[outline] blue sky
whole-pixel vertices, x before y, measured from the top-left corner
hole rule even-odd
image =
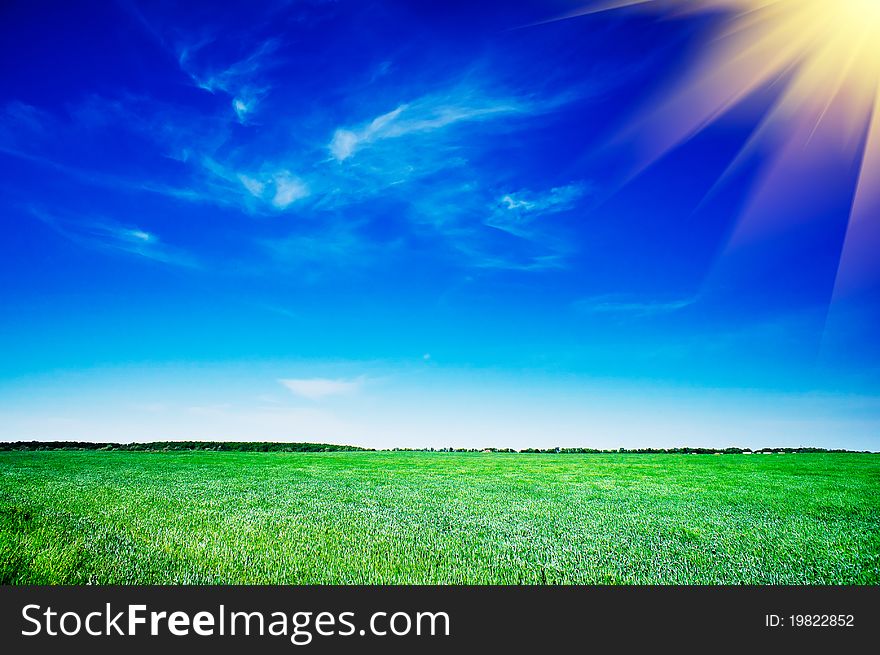
[[[880,450],[880,361],[877,287],[831,302],[856,171],[844,164],[799,183],[827,185],[833,192],[743,243],[733,238],[765,152],[720,179],[771,105],[778,88],[759,89],[645,168],[632,128],[681,76],[720,18],[715,13],[669,19],[632,9],[545,22],[572,9],[570,2],[464,3],[280,1],[263,3],[6,3],[1,11],[0,198],[3,213],[0,246],[0,439],[276,439],[332,441],[377,446],[724,446],[805,445]]]

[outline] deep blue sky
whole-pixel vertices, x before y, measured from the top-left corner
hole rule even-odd
[[[713,186],[774,99],[775,89],[760,90],[634,177],[635,150],[626,130],[684,73],[719,16],[667,18],[628,9],[542,24],[574,5],[546,1],[513,3],[342,2],[116,3],[12,2],[0,8],[0,201],[3,207],[0,246],[0,438],[287,438],[392,445],[812,445],[880,449],[878,296],[870,294],[829,305],[855,172],[841,169],[831,178],[840,191],[802,217],[742,248],[727,247],[761,158],[751,162],[719,188]]]

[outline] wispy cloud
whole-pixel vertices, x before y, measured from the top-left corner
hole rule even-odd
[[[563,269],[574,247],[570,239],[565,238],[558,221],[550,222],[541,219],[577,209],[580,200],[590,192],[590,184],[578,181],[544,190],[518,190],[491,197],[488,191],[471,182],[464,184],[452,195],[436,191],[424,202],[419,203],[420,212],[430,220],[433,227],[447,239],[472,267],[487,270],[504,270],[534,272]]]
[[[227,92],[237,87],[260,69],[263,65],[267,56],[277,49],[279,41],[275,39],[268,39],[255,48],[249,55],[218,70],[212,64],[201,64],[197,61],[199,52],[212,41],[207,39],[202,42],[182,47],[178,56],[178,62],[182,70],[187,73],[198,87],[211,92],[219,90]]]
[[[259,88],[243,87],[232,99],[232,107],[239,122],[243,124],[247,124],[263,97],[268,91],[267,87]]]
[[[429,184],[422,185],[414,200],[412,221],[426,231],[439,235],[461,263],[474,269],[538,272],[565,268],[569,257],[577,246],[567,235],[568,228],[563,221],[544,221],[539,219],[574,209],[590,185],[578,182],[538,192],[505,193],[500,199],[497,193],[474,181],[465,181],[457,185],[447,184],[439,187]],[[510,207],[504,198],[508,199],[514,206]]]
[[[242,203],[227,189],[218,189],[213,174],[207,177],[201,158],[193,157],[193,151],[215,151],[226,139],[224,122],[209,117],[198,120],[182,110],[147,98],[128,96],[112,99],[92,95],[67,109],[68,117],[60,116],[20,102],[7,103],[0,111],[0,153],[58,173],[79,183],[111,191],[144,192],[184,201],[224,205]],[[126,172],[124,167],[103,168],[95,157],[91,166],[83,165],[79,156],[66,145],[73,141],[85,148],[101,149],[104,144],[95,140],[96,134],[105,139],[136,139],[142,147],[141,156],[152,155],[164,165],[148,178],[141,172]]]
[[[307,197],[310,193],[309,188],[305,182],[287,170],[277,170],[268,174],[238,174],[237,177],[247,192],[256,198],[263,200],[276,209],[285,209],[296,201]]]
[[[31,207],[30,212],[34,217],[46,224],[63,236],[80,245],[106,250],[122,252],[166,264],[187,267],[199,267],[197,260],[186,252],[163,243],[156,234],[134,226],[121,224],[107,219],[74,219],[67,217],[63,218],[46,212],[39,208]]]
[[[295,379],[278,379],[280,383],[295,395],[314,401],[321,400],[329,397],[350,395],[359,392],[367,379],[363,376],[352,379],[313,378]]]
[[[268,83],[258,75],[270,64],[270,57],[278,48],[280,42],[276,39],[268,39],[264,41],[245,57],[224,66],[217,67],[213,62],[203,61],[199,55],[212,40],[208,39],[201,42],[181,47],[178,54],[178,65],[192,80],[196,86],[211,93],[222,92],[230,96],[232,108],[240,122],[245,123],[256,108],[259,102],[270,89]]]
[[[666,300],[649,299],[641,299],[630,296],[615,294],[608,294],[579,299],[573,303],[573,308],[580,313],[591,314],[609,314],[639,316],[648,316],[672,313],[686,308],[697,302],[698,296],[692,296]]]
[[[589,191],[587,183],[575,182],[541,191],[517,190],[497,196],[496,186],[471,164],[470,158],[481,156],[509,131],[519,129],[525,121],[555,110],[573,98],[560,96],[545,97],[499,90],[490,83],[477,84],[473,79],[466,84],[456,83],[446,89],[419,96],[363,123],[337,128],[327,146],[332,166],[326,169],[335,188],[317,204],[332,202],[336,208],[379,194],[385,199],[400,199],[414,230],[423,238],[434,238],[441,247],[453,250],[457,260],[473,268],[537,271],[563,267],[572,244],[552,233],[557,226],[536,219],[574,209],[581,197]],[[503,243],[499,230],[519,239],[519,244]]]
[[[551,188],[548,192],[536,193],[522,191],[503,195],[499,200],[499,205],[508,211],[514,211],[520,213],[545,213],[565,210],[571,208],[576,200],[583,195],[585,189],[583,183],[575,183],[564,186]]]
[[[473,89],[453,89],[448,94],[424,96],[412,102],[403,104],[392,110],[376,117],[365,124],[355,127],[337,128],[328,147],[332,158],[343,161],[353,156],[358,151],[378,141],[439,130],[459,123],[485,120],[507,114],[522,113],[530,109],[530,105],[514,98],[491,98]]]
[[[235,201],[242,202],[253,210],[253,201],[257,201],[261,204],[278,210],[285,209],[295,202],[309,196],[310,190],[306,182],[298,176],[283,168],[278,168],[253,172],[240,172],[210,157],[204,157],[201,161],[202,168],[212,176],[215,182],[220,182],[222,186],[218,191],[220,197],[228,197]]]
[[[588,190],[587,184],[577,182],[540,192],[525,190],[503,194],[496,202],[486,224],[514,235],[526,238],[535,235],[531,225],[539,217],[573,209],[578,201]]]
[[[157,7],[148,8],[149,17],[132,0],[119,0],[119,4],[131,15],[160,47],[176,59],[179,70],[189,77],[195,86],[213,94],[222,93],[229,96],[231,107],[239,123],[247,124],[265,96],[273,89],[271,70],[283,64],[285,60],[276,54],[285,41],[279,32],[295,12],[302,18],[308,15],[310,2],[293,3],[286,0],[280,2],[258,3],[248,7],[246,20],[236,22],[233,29],[223,22],[226,6],[218,7],[194,24],[170,23]],[[276,36],[265,37],[268,32]]]
[[[401,106],[385,114],[376,117],[365,126],[355,130],[341,128],[336,130],[329,146],[330,153],[335,159],[342,161],[352,156],[357,148],[378,139],[387,138],[386,127],[391,123],[404,111],[405,107]]]
[[[536,219],[573,208],[586,188],[578,182],[542,190],[518,189],[499,195],[495,169],[473,165],[502,136],[523,128],[526,120],[556,109],[563,100],[499,87],[488,75],[471,74],[466,82],[436,83],[429,93],[413,93],[411,84],[394,85],[396,96],[407,101],[389,104],[392,109],[360,123],[355,119],[334,124],[315,116],[303,130],[290,117],[266,114],[261,130],[240,130],[234,122],[247,119],[272,79],[264,74],[279,46],[276,40],[263,41],[240,60],[217,68],[211,66],[211,39],[180,50],[179,64],[197,85],[213,93],[228,93],[236,116],[217,106],[206,113],[144,97],[101,98],[94,96],[71,108],[72,121],[53,120],[36,147],[6,147],[10,152],[86,183],[125,193],[150,192],[174,201],[211,204],[257,216],[295,210],[302,219],[285,231],[256,229],[246,239],[256,250],[270,253],[272,260],[241,262],[238,270],[260,270],[306,263],[349,265],[375,260],[370,254],[398,242],[421,242],[432,256],[452,257],[457,265],[474,268],[537,271],[563,267],[570,245],[552,233],[559,226]],[[130,170],[90,170],[71,160],[49,140],[53,134],[67,134],[87,146],[98,132],[145,144],[141,154],[154,171],[147,180],[140,165]],[[108,233],[92,239],[147,256],[187,259],[158,241],[135,245]],[[27,121],[43,120],[32,111],[19,111]],[[389,238],[389,220],[394,220],[394,239]],[[501,242],[515,235],[521,243]]]
[[[277,171],[272,177],[272,181],[274,186],[274,192],[270,201],[273,206],[280,209],[285,208],[297,200],[307,197],[309,193],[308,187],[303,182],[288,171]]]

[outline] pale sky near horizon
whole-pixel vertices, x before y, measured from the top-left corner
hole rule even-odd
[[[555,374],[530,370],[512,378],[506,371],[450,369],[422,361],[403,368],[375,362],[318,364],[301,362],[230,365],[131,367],[37,377],[0,390],[0,440],[43,440],[66,439],[90,441],[222,440],[315,441],[379,448],[506,447],[521,449],[531,447],[763,447],[812,446],[876,451],[877,398],[823,393],[773,393],[744,389],[692,389],[661,383],[623,383],[609,379],[568,378],[561,382]],[[280,377],[290,371],[306,371],[308,378]],[[335,377],[316,376],[322,370]]]

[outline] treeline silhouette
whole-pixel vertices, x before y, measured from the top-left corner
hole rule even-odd
[[[29,451],[58,450],[144,451],[222,451],[245,452],[320,452],[361,451],[374,450],[354,446],[318,443],[270,442],[213,442],[191,441],[171,441],[128,443],[110,443],[67,441],[22,441],[20,442],[0,442],[0,451],[24,450]]]
[[[829,449],[814,447],[801,447],[765,448],[754,450],[747,448],[730,447],[721,449],[696,447],[654,448],[641,448],[629,449],[625,448],[609,449],[577,448],[563,448],[557,447],[544,449],[530,448],[517,450],[509,448],[486,448],[482,449],[446,448],[435,449],[431,448],[424,449],[396,448],[390,450],[404,452],[459,452],[510,453],[551,454],[609,454],[616,453],[639,454],[708,454],[779,453],[868,453],[872,451],[855,451],[843,449]]]
[[[47,451],[62,450],[133,451],[155,452],[176,451],[272,452],[329,452],[376,451],[376,449],[345,445],[302,442],[259,442],[163,441],[152,442],[124,443],[67,441],[19,441],[15,442],[0,442],[0,451]],[[609,454],[616,453],[639,454],[702,454],[823,453],[872,452],[806,447],[763,448],[756,450],[746,448],[730,447],[721,449],[689,447],[668,448],[604,449],[582,448],[549,448],[545,449],[529,448],[518,450],[507,448],[406,448],[378,449],[388,452],[441,452],[464,453],[516,453],[539,454]]]

